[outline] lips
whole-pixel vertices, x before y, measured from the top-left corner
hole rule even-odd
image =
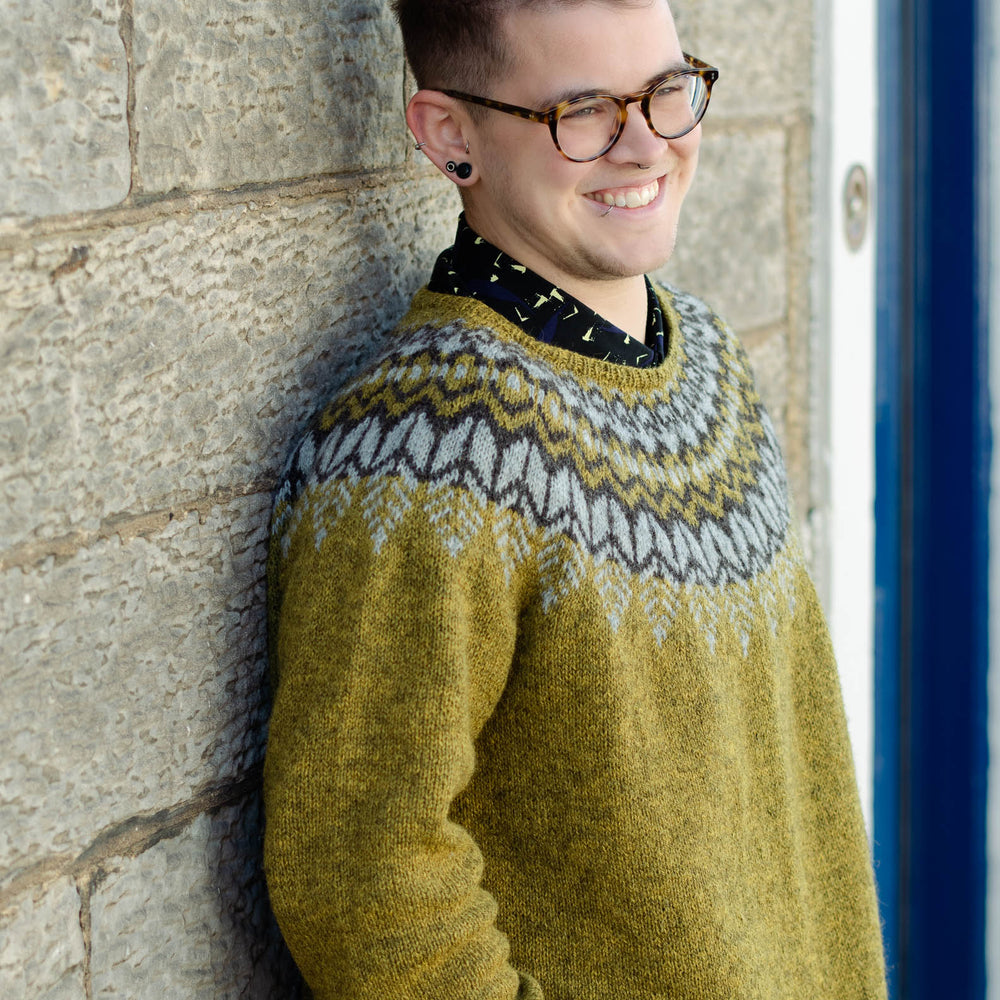
[[[655,199],[659,191],[659,183],[657,179],[641,187],[628,187],[608,189],[587,193],[586,197],[599,203],[619,208],[638,208],[646,206]]]

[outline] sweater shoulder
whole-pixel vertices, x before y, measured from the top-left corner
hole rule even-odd
[[[369,464],[380,456],[388,457],[387,444],[394,430],[405,433],[435,417],[446,422],[498,391],[498,371],[523,373],[531,378],[531,358],[517,345],[503,344],[492,329],[453,318],[449,322],[397,327],[382,336],[376,349],[367,348],[366,356],[339,366],[327,388],[326,397],[289,454],[281,478],[286,494],[294,498],[306,488],[343,472],[343,461],[354,455]],[[411,441],[411,451],[420,452],[416,441]],[[375,449],[377,440],[384,446]]]
[[[743,366],[749,366],[745,349],[727,321],[709,304],[697,296],[668,283],[654,281],[653,286],[667,314],[666,323],[676,322],[684,341],[696,340],[706,342],[716,350],[729,353],[738,358]]]

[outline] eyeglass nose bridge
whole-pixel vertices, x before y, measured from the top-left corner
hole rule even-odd
[[[618,133],[615,140],[616,143],[623,132],[627,123],[628,105],[633,104],[638,104],[646,124],[652,134],[658,138],[665,139],[656,129],[652,122],[650,104],[652,96],[651,92],[640,96],[619,99],[619,117],[620,123]]]
[[[633,104],[638,104],[646,125],[654,136],[661,139],[666,139],[655,128],[651,119],[650,107],[651,93],[623,97],[608,97],[615,102],[618,112],[618,124],[616,129],[605,149],[593,159],[606,155],[620,140],[624,132],[628,118],[628,105]],[[552,133],[555,140],[555,123],[553,123]],[[556,141],[557,149],[559,146],[558,141]]]

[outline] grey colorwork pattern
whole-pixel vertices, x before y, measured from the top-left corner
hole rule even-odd
[[[297,497],[308,489],[318,544],[364,483],[369,518],[375,548],[380,547],[421,483],[436,494],[445,489],[454,508],[470,499],[482,511],[488,506],[520,516],[525,530],[568,541],[599,563],[610,561],[632,576],[684,585],[744,584],[769,569],[788,542],[789,521],[784,470],[773,430],[754,393],[743,353],[733,336],[698,299],[671,290],[672,303],[680,319],[679,360],[675,373],[636,391],[602,387],[559,368],[521,343],[457,322],[407,331],[405,337],[391,337],[368,371],[345,387],[293,453],[277,501],[275,531],[280,533]]]

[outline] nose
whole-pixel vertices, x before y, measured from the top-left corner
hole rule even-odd
[[[642,110],[639,100],[629,102],[626,106],[626,121],[618,141],[607,155],[619,160],[629,162],[650,163],[660,156],[667,140],[662,139],[654,133]]]

